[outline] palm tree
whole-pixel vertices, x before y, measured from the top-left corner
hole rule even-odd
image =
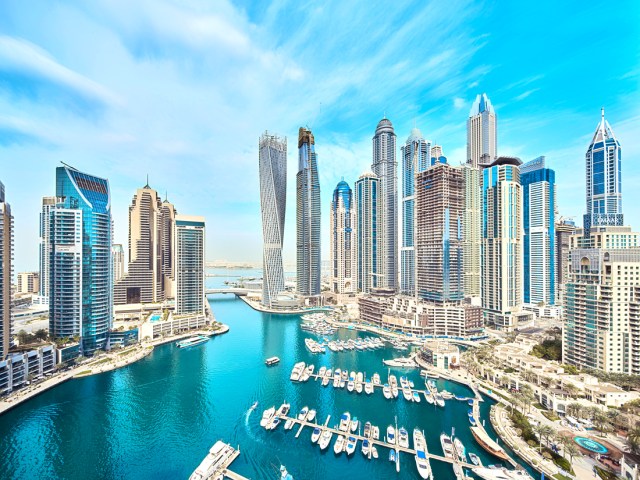
[[[564,450],[565,454],[568,454],[570,458],[570,463],[573,463],[573,458],[580,453],[579,449],[578,448],[573,441],[571,441],[564,446]]]
[[[544,439],[546,439],[545,443],[547,447],[548,449],[549,447],[549,442],[550,438],[555,436],[556,432],[551,426],[547,425],[543,425],[543,435]]]
[[[636,426],[628,432],[626,444],[629,449],[631,453],[640,454],[640,426]]]
[[[608,421],[614,429],[617,425],[617,421],[620,417],[621,413],[619,409],[611,408],[606,412],[606,416]]]
[[[533,426],[532,430],[537,436],[538,434],[539,442],[539,453],[541,452],[542,446],[542,440],[544,436],[545,432],[545,427],[546,426],[541,423],[536,424],[538,425]]]

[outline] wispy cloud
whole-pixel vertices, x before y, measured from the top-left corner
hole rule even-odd
[[[541,89],[538,88],[532,88],[534,89],[530,89],[516,96],[515,99],[516,101],[520,101],[525,99],[537,91]]]

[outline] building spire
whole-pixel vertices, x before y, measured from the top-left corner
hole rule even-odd
[[[601,107],[601,117],[604,122],[604,118],[605,112],[604,107]]]
[[[149,183],[149,176],[147,173],[146,178],[146,184],[144,188],[148,189],[150,188]]]

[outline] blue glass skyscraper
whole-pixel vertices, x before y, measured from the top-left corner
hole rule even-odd
[[[56,207],[50,211],[50,242],[52,250],[50,256],[50,332],[53,337],[79,337],[84,355],[91,354],[97,349],[107,348],[108,335],[112,322],[113,298],[113,281],[111,256],[112,226],[109,184],[107,180],[81,172],[69,166],[56,168]]]
[[[586,153],[586,202],[587,210],[584,216],[584,229],[585,237],[589,236],[591,226],[623,226],[621,175],[621,147],[609,124],[604,118],[604,107],[601,112],[601,120]]]
[[[524,282],[524,303],[530,303],[537,304],[541,302],[547,305],[555,304],[555,206],[555,171],[545,167],[545,157],[541,156],[520,166],[520,181],[522,186],[523,196],[524,256],[523,260]]]

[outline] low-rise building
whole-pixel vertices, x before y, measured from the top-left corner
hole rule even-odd
[[[206,327],[209,323],[206,314],[193,315],[171,316],[166,320],[159,319],[156,321],[149,320],[141,324],[138,329],[138,337],[140,341],[147,340],[151,340],[163,336],[173,335],[187,331]]]
[[[460,363],[460,352],[458,347],[447,342],[439,341],[434,341],[430,342],[426,342],[419,355],[427,362],[437,368],[447,370],[453,367],[458,367]]]
[[[19,272],[17,275],[17,294],[38,294],[40,286],[40,279],[39,272]]]
[[[640,456],[627,453],[623,453],[623,456],[621,460],[621,470],[620,477],[626,480],[640,480]]]
[[[56,348],[54,344],[49,344],[33,349],[14,352],[10,352],[6,359],[0,362],[0,397],[26,385],[32,381],[43,377],[54,372],[56,364]]]

